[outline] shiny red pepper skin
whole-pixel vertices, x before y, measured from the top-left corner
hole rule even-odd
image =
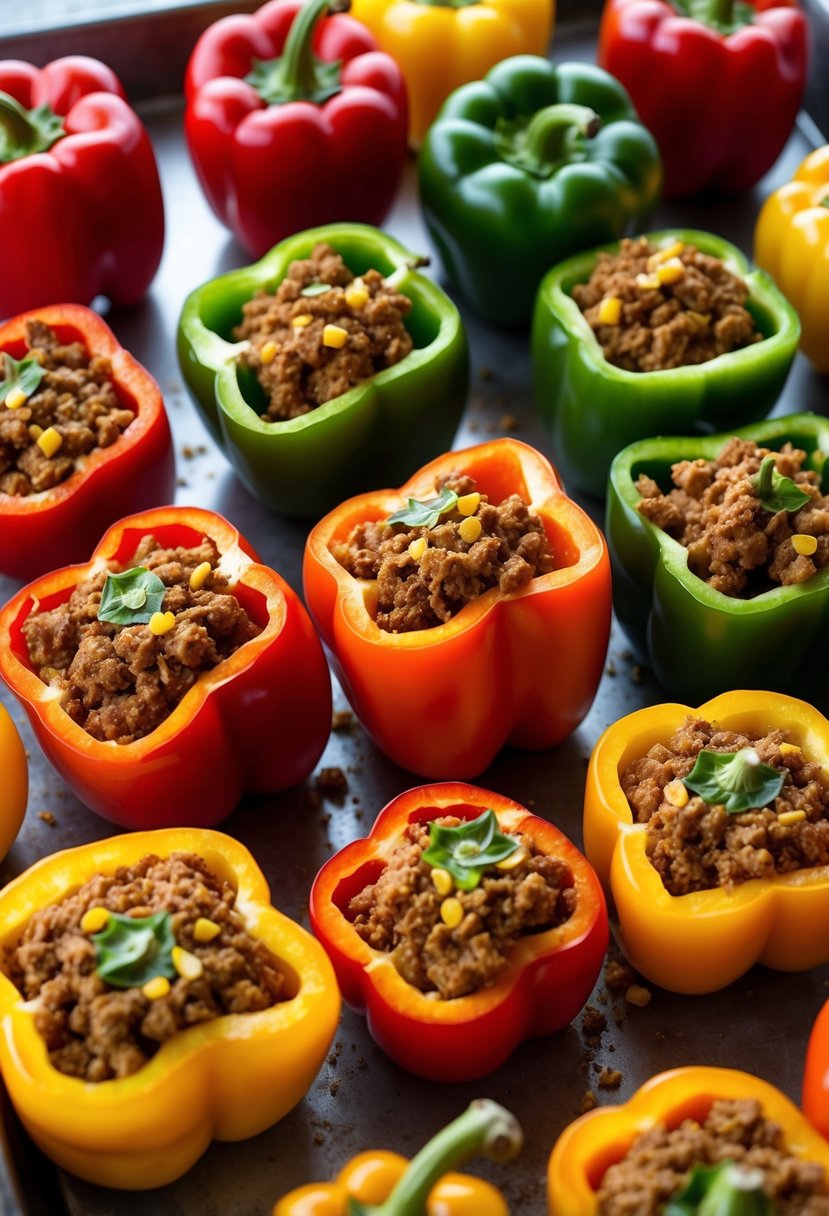
[[[48,151],[30,154],[0,166],[0,233],[28,233],[28,239],[4,239],[0,280],[0,318],[61,300],[87,304],[101,294],[118,307],[132,305],[144,297],[160,262],[164,238],[163,203],[154,152],[144,126],[125,100],[121,83],[107,66],[89,57],[71,56],[54,61],[41,69],[17,60],[0,61],[0,87],[28,110],[47,102],[58,115],[65,116],[65,134]]]
[[[682,198],[707,190],[728,193],[742,192],[755,184],[777,159],[790,133],[803,96],[808,62],[808,32],[806,19],[793,0],[754,0],[755,18],[727,36],[700,21],[684,16],[667,0],[606,0],[600,31],[598,62],[627,88],[640,118],[659,144],[664,174],[663,197]]]

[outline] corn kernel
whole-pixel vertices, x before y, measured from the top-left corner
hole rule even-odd
[[[677,258],[672,258],[658,267],[656,271],[656,275],[661,285],[670,284],[681,280],[685,274],[685,265]]]
[[[642,1008],[646,1007],[650,1002],[652,998],[652,992],[643,986],[634,984],[629,987],[624,995],[627,1002],[635,1006]]]
[[[291,324],[293,328],[304,328],[311,324],[313,317],[309,314],[299,314],[292,318]]]
[[[260,363],[265,366],[272,364],[276,357],[278,348],[275,342],[271,340],[264,343],[260,351]]]
[[[687,805],[689,798],[689,794],[687,789],[681,780],[673,780],[666,785],[663,792],[666,800],[672,805],[677,808],[681,808]]]
[[[804,821],[807,817],[805,811],[801,809],[784,812],[778,815],[778,822],[784,826],[790,826],[796,823]]]
[[[165,996],[169,993],[171,985],[168,979],[163,976],[157,976],[152,979],[143,985],[142,990],[143,994],[150,1000],[156,1000]]]
[[[463,519],[459,526],[459,533],[462,539],[467,543],[473,543],[479,539],[483,529],[480,520],[474,516],[470,516]]]
[[[193,980],[199,978],[203,973],[204,968],[200,958],[179,946],[174,946],[171,951],[172,961],[177,973],[184,979]]]
[[[451,929],[458,927],[463,919],[463,909],[460,901],[456,898],[450,896],[442,901],[440,908],[441,920]]]
[[[704,314],[688,309],[687,316],[700,331],[707,329],[710,323],[711,318],[710,314]]]
[[[348,339],[348,331],[341,327],[333,324],[329,324],[324,327],[323,334],[323,345],[335,349],[341,349],[346,343]]]
[[[454,882],[449,871],[439,867],[434,867],[431,872],[431,877],[433,884],[440,895],[446,896],[450,894],[454,888]]]
[[[419,537],[409,543],[408,551],[413,560],[420,561],[426,551],[427,545],[426,537]]]
[[[812,556],[816,551],[818,546],[816,537],[806,534],[796,534],[792,536],[792,543],[796,553],[805,556]]]
[[[81,933],[92,934],[97,933],[103,929],[109,920],[109,911],[105,908],[101,906],[96,906],[88,909],[81,919],[80,924]]]
[[[175,616],[171,611],[161,612],[159,611],[152,614],[148,623],[148,627],[151,633],[156,636],[161,636],[167,633],[175,627]]]
[[[63,438],[55,428],[50,426],[40,435],[36,441],[38,447],[47,458],[54,456],[63,444]]]
[[[344,294],[346,304],[351,308],[357,310],[362,309],[370,298],[370,294],[361,279],[355,279],[353,283],[347,287]]]
[[[204,917],[198,917],[194,926],[193,935],[196,942],[201,943],[206,943],[214,939],[221,931],[221,927],[216,922]]]
[[[605,297],[600,303],[598,309],[598,322],[603,325],[615,326],[620,323],[622,311],[622,302],[620,298],[616,297]]]
[[[210,561],[205,561],[198,566],[192,571],[189,581],[189,585],[191,590],[197,591],[203,588],[208,578],[212,572],[212,567]]]
[[[32,439],[35,440],[39,439],[43,432],[43,428],[36,424],[30,424],[28,428],[28,432]]]
[[[781,755],[795,755],[801,753],[801,749],[798,745],[786,742],[780,744],[779,750]]]
[[[660,283],[655,274],[640,274],[635,277],[635,283],[640,290],[658,290]]]
[[[665,248],[656,252],[647,259],[647,267],[649,271],[653,271],[662,264],[673,259],[678,259],[680,254],[683,252],[684,245],[678,241]]]
[[[526,850],[520,845],[510,856],[495,864],[495,868],[504,872],[508,872],[516,868],[526,860],[528,855]]]
[[[27,396],[19,387],[9,392],[5,399],[5,403],[6,407],[13,410],[21,407],[27,401]]]
[[[476,491],[459,497],[455,507],[462,516],[466,517],[475,515],[480,504],[481,496],[479,492]]]

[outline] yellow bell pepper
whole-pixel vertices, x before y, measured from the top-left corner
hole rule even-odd
[[[351,15],[370,29],[381,48],[397,61],[405,78],[409,101],[409,142],[419,145],[446,97],[460,85],[481,79],[498,61],[519,54],[546,55],[553,29],[555,0],[352,0]]]
[[[759,735],[778,727],[787,729],[790,740],[829,771],[829,722],[807,703],[778,693],[732,690],[694,709],[678,704],[660,704],[629,714],[607,729],[595,745],[587,773],[583,823],[586,854],[615,902],[625,951],[633,966],[651,981],[674,992],[699,994],[715,991],[734,981],[757,962],[782,971],[805,970],[829,961],[829,939],[825,928],[829,912],[829,870],[819,867],[744,882],[729,890],[718,888],[671,896],[646,854],[646,824],[633,824],[633,814],[620,784],[620,773],[657,743],[665,743],[691,713],[725,729]]]
[[[28,771],[26,754],[15,724],[4,707],[0,704],[0,859],[6,856],[19,831],[25,814],[28,794]]]
[[[597,1216],[596,1192],[608,1167],[624,1157],[636,1137],[660,1123],[672,1129],[689,1117],[700,1122],[706,1118],[714,1099],[759,1099],[764,1116],[781,1126],[787,1150],[799,1158],[817,1163],[829,1172],[829,1146],[789,1099],[769,1083],[743,1072],[712,1067],[683,1067],[657,1075],[640,1088],[626,1104],[593,1110],[568,1126],[556,1142],[548,1164],[548,1216]]]
[[[829,144],[813,152],[802,162],[792,181],[781,187],[767,199],[760,213],[755,230],[755,262],[772,275],[778,286],[799,314],[801,325],[801,348],[819,373],[829,373],[829,208]]]
[[[25,925],[36,911],[59,901],[97,873],[107,874],[151,854],[164,858],[177,851],[197,853],[214,872],[237,890],[236,907],[251,934],[263,941],[282,966],[288,998],[263,1011],[224,1016],[184,1030],[168,1040],[145,1066],[128,1077],[92,1083],[60,1073],[49,1062],[46,1043],[35,1027],[33,1010],[6,976],[0,973],[0,1071],[21,1121],[40,1148],[60,1166],[96,1184],[131,1189],[157,1187],[178,1178],[197,1160],[213,1138],[232,1141],[255,1135],[283,1117],[305,1094],[327,1054],[337,1023],[341,1004],[332,969],[321,947],[306,931],[272,907],[267,882],[247,849],[236,840],[212,830],[164,829],[124,835],[61,852],[35,864],[0,892],[0,954],[16,944]]]

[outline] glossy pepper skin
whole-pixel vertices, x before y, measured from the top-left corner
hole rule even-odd
[[[284,515],[316,518],[347,495],[376,484],[379,477],[403,478],[416,460],[427,460],[450,445],[465,403],[468,380],[468,358],[465,334],[457,308],[437,285],[414,269],[419,259],[388,235],[365,225],[337,224],[303,232],[281,243],[260,262],[214,279],[194,291],[185,301],[178,329],[178,354],[184,378],[209,430],[251,492],[268,506]],[[242,317],[242,306],[259,290],[275,292],[293,261],[309,257],[318,242],[331,243],[355,275],[375,267],[413,301],[406,323],[415,343],[408,357],[308,413],[287,421],[262,422],[256,386],[237,372],[238,344],[233,343],[232,330]]]
[[[660,180],[659,157],[653,139],[640,123],[624,89],[604,71],[587,63],[552,64],[544,58],[524,55],[499,62],[483,79],[460,88],[448,98],[425,139],[420,158],[420,193],[426,222],[450,278],[457,284],[470,304],[487,320],[497,325],[513,325],[528,320],[539,281],[550,266],[580,249],[620,237],[656,202]]]
[[[352,15],[370,29],[380,46],[395,59],[403,71],[408,91],[410,115],[410,142],[419,146],[446,97],[463,84],[481,79],[490,68],[505,58],[521,54],[546,55],[552,34],[555,11],[555,0],[368,0],[353,0]],[[435,54],[435,47],[442,48],[439,58]]]
[[[829,316],[825,303],[829,296],[829,144],[813,152],[803,161],[792,180],[773,193],[765,202],[755,228],[755,261],[769,273],[798,312],[801,325],[801,348],[819,373],[829,374]]]
[[[28,799],[28,770],[26,754],[20,736],[12,719],[4,707],[0,704],[0,772],[2,776],[2,792],[0,796],[0,858],[5,857],[12,845],[22,825]]]
[[[25,496],[0,494],[0,570],[16,579],[30,579],[55,566],[83,560],[99,538],[102,527],[129,512],[172,500],[175,490],[175,463],[170,429],[159,387],[146,370],[119,344],[111,330],[99,316],[84,306],[63,304],[36,309],[0,324],[0,350],[20,360],[26,354],[26,321],[40,319],[56,331],[61,342],[80,341],[89,352],[109,358],[113,380],[121,405],[132,410],[135,418],[112,446],[95,449],[84,458],[81,467],[63,482],[46,492]]]
[[[829,910],[829,880],[824,866],[740,883],[729,891],[719,888],[671,896],[646,854],[646,825],[636,823],[620,782],[622,772],[656,743],[666,743],[689,715],[698,716],[725,729],[762,736],[775,727],[787,730],[789,739],[829,772],[829,722],[807,703],[778,693],[731,690],[696,708],[678,704],[663,704],[636,711],[608,727],[595,746],[588,769],[584,809],[584,837],[586,854],[616,906],[626,953],[635,968],[653,982],[674,992],[703,993],[715,991],[734,981],[757,962],[781,971],[805,970],[829,961],[829,947],[823,927]]]
[[[393,58],[380,52],[369,30],[343,14],[349,0],[272,0],[253,14],[224,17],[203,32],[189,60],[185,80],[185,131],[194,166],[211,208],[251,256],[261,257],[273,244],[306,227],[342,220],[381,223],[393,203],[406,158],[407,110],[405,83]],[[283,68],[258,88],[246,78],[258,62],[271,63],[282,57]],[[328,11],[336,14],[319,22]]]
[[[349,844],[322,867],[313,884],[309,905],[312,928],[331,958],[345,1003],[367,1016],[369,1032],[381,1048],[399,1065],[418,1075],[444,1082],[476,1079],[498,1068],[524,1039],[550,1034],[569,1024],[586,1002],[600,969],[608,941],[606,908],[599,881],[582,855],[556,827],[499,794],[461,783],[448,782],[414,788],[392,800],[381,812],[368,837]],[[375,950],[360,938],[345,914],[349,900],[376,878],[410,822],[428,822],[445,814],[468,820],[477,818],[491,807],[503,832],[522,832],[540,852],[560,859],[569,867],[576,893],[576,908],[571,919],[554,929],[528,935],[511,947],[509,965],[493,984],[473,994],[449,1000],[434,1000],[403,979],[387,953]]]
[[[430,778],[472,777],[483,771],[505,743],[531,750],[552,746],[567,737],[587,714],[602,673],[610,622],[610,575],[603,537],[587,515],[565,495],[551,464],[536,450],[513,439],[501,439],[440,457],[415,474],[399,491],[378,491],[348,500],[313,528],[306,544],[303,572],[306,604],[330,652],[333,666],[359,719],[382,752],[404,768]],[[507,597],[494,587],[464,606],[452,620],[433,628],[397,634],[381,630],[372,617],[368,585],[353,578],[333,557],[331,544],[346,539],[353,527],[365,521],[385,519],[412,497],[423,500],[434,494],[435,479],[455,471],[472,477],[495,504],[516,492],[542,517],[558,568],[534,579],[521,591]]]
[[[32,914],[57,902],[98,873],[109,874],[150,854],[163,858],[177,851],[197,853],[213,871],[238,889],[236,905],[250,933],[264,942],[286,971],[288,999],[264,1011],[224,1016],[174,1035],[136,1074],[95,1084],[62,1074],[49,1063],[46,1043],[34,1026],[34,1013],[5,974],[0,974],[0,1070],[17,1114],[36,1143],[56,1164],[98,1185],[128,1189],[156,1188],[179,1177],[199,1158],[212,1139],[239,1140],[257,1134],[286,1115],[302,1099],[327,1054],[338,1021],[340,1004],[334,977],[324,952],[306,931],[271,906],[267,882],[248,850],[236,840],[217,832],[192,829],[169,829],[118,836],[54,854],[31,867],[0,893],[0,940],[5,948],[14,945]]]
[[[752,270],[739,250],[718,236],[693,230],[670,230],[646,234],[651,243],[665,249],[675,243],[690,244],[719,259],[751,288],[747,306],[765,340],[700,364],[650,372],[630,372],[611,364],[572,295],[574,285],[589,281],[600,249],[576,255],[550,270],[543,279],[536,300],[532,330],[534,398],[552,436],[554,448],[569,484],[594,496],[604,497],[611,462],[619,451],[634,441],[655,435],[704,433],[745,424],[767,415],[776,403],[795,355],[799,333],[797,316],[765,271]],[[613,253],[619,246],[605,246]]]
[[[43,752],[78,797],[101,816],[131,829],[191,825],[208,828],[229,815],[244,793],[271,793],[297,784],[308,776],[322,752],[330,731],[331,696],[329,676],[322,649],[300,600],[276,572],[259,564],[251,548],[230,523],[211,511],[190,507],[163,507],[120,520],[107,531],[87,564],[67,567],[36,580],[11,599],[0,614],[0,674],[23,705]],[[77,584],[110,558],[127,565],[142,536],[152,533],[162,546],[193,545],[209,536],[218,546],[221,568],[230,580],[232,591],[263,631],[197,680],[166,720],[145,737],[124,745],[97,741],[71,719],[30,666],[22,625],[36,606],[45,611],[68,599]]]
[[[36,240],[5,240],[0,285],[0,318],[62,300],[86,304],[103,294],[117,307],[135,304],[145,295],[161,259],[164,236],[163,204],[154,152],[142,123],[125,100],[123,89],[115,74],[102,63],[81,55],[58,59],[41,69],[17,60],[0,60],[0,107],[0,162],[0,187],[0,232],[36,232]],[[27,113],[45,104],[62,119],[62,134],[53,142],[39,140]]]
[[[777,418],[720,435],[650,439],[630,445],[614,460],[609,479],[606,530],[612,563],[615,612],[626,633],[645,654],[659,681],[677,697],[696,702],[731,688],[765,687],[797,694],[808,685],[819,705],[823,690],[823,674],[829,661],[829,570],[819,570],[803,584],[775,588],[748,600],[719,593],[688,569],[688,550],[641,515],[637,509],[640,498],[634,482],[643,471],[668,489],[671,465],[683,459],[714,459],[732,434],[776,451],[787,441],[808,452],[804,467],[821,473],[826,488],[826,456],[829,452],[829,425],[824,418],[806,413]]]
[[[696,1066],[673,1069],[650,1078],[626,1104],[595,1109],[569,1125],[555,1143],[548,1165],[548,1216],[598,1216],[597,1190],[608,1167],[622,1159],[638,1135],[661,1123],[672,1130],[686,1118],[704,1121],[716,1099],[759,1100],[764,1115],[782,1128],[787,1149],[797,1158],[814,1162],[829,1170],[829,1147],[809,1124],[794,1104],[776,1088],[752,1074],[714,1067]]]
[[[802,1098],[802,1108],[806,1117],[825,1139],[829,1139],[829,1001],[821,1009],[813,1026],[808,1043],[804,1072]]]
[[[731,0],[711,0],[690,6],[665,0],[606,0],[600,32],[598,62],[621,81],[629,92],[643,122],[654,135],[663,158],[665,198],[681,198],[707,190],[736,194],[752,187],[776,161],[792,129],[803,96],[808,62],[808,31],[805,17],[793,0],[753,0],[741,8]],[[694,17],[685,14],[688,6],[694,10]]]

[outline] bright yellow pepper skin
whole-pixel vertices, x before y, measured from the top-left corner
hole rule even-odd
[[[803,161],[792,180],[773,193],[766,201],[760,213],[755,230],[755,262],[772,276],[781,290],[799,314],[801,325],[801,348],[819,373],[829,373],[829,199],[829,144],[813,152]]]
[[[28,770],[26,754],[15,724],[4,707],[0,704],[0,859],[6,856],[17,835],[22,824],[27,804],[28,792]]]
[[[548,1216],[597,1216],[596,1191],[608,1167],[623,1158],[636,1137],[661,1122],[671,1130],[688,1117],[703,1121],[715,1099],[758,1099],[765,1116],[782,1127],[787,1149],[796,1157],[818,1163],[829,1172],[829,1144],[814,1130],[793,1103],[774,1087],[755,1076],[735,1070],[699,1066],[679,1068],[654,1076],[623,1105],[596,1109],[570,1124],[556,1142],[548,1164]]]
[[[339,1017],[340,1001],[332,969],[321,947],[306,931],[272,907],[266,880],[246,848],[237,841],[213,830],[164,829],[125,835],[60,852],[36,864],[0,891],[0,950],[14,943],[34,912],[55,903],[97,873],[110,873],[151,853],[163,858],[176,851],[194,852],[237,889],[236,907],[253,936],[262,939],[283,966],[289,998],[266,1010],[222,1017],[185,1030],[166,1042],[148,1064],[130,1076],[93,1084],[62,1074],[49,1063],[45,1042],[35,1028],[33,1014],[9,979],[0,973],[0,1071],[21,1121],[40,1148],[60,1166],[98,1185],[141,1190],[165,1184],[184,1174],[214,1139],[237,1140],[257,1134],[284,1116],[304,1096],[328,1051]]]
[[[352,0],[351,15],[370,29],[382,50],[393,57],[403,71],[409,98],[409,140],[415,146],[419,145],[447,95],[463,84],[482,79],[491,67],[503,59],[520,54],[546,55],[553,29],[556,0],[472,0],[460,5],[454,0]]]
[[[620,783],[620,773],[656,743],[666,743],[690,713],[725,729],[761,735],[774,728],[786,728],[789,740],[829,771],[829,722],[808,703],[781,694],[758,691],[730,691],[694,709],[678,704],[660,704],[629,714],[607,729],[595,745],[587,773],[583,821],[585,852],[616,905],[625,951],[633,966],[652,982],[674,992],[699,994],[716,991],[737,979],[758,962],[782,971],[805,970],[829,961],[829,941],[825,928],[829,910],[829,877],[826,866],[742,882],[730,891],[719,888],[671,896],[646,854],[646,825],[636,823]]]

